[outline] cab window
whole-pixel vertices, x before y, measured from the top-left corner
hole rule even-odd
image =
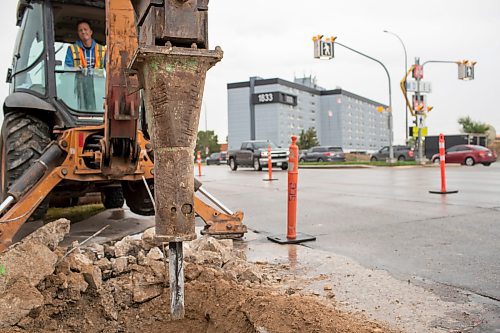
[[[14,89],[25,89],[34,91],[45,96],[46,86],[46,64],[43,55],[45,48],[43,20],[43,6],[39,3],[33,3],[27,7],[22,20],[21,26],[18,33],[16,45],[16,53],[14,56],[14,76],[13,74]]]

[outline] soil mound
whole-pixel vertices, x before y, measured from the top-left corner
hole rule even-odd
[[[71,253],[57,246],[69,229],[69,221],[63,219],[48,224],[0,255],[0,309],[0,332],[202,332],[253,332],[257,333],[274,332],[393,332],[388,329],[360,317],[337,311],[332,303],[317,297],[288,293],[278,270],[267,264],[251,264],[246,261],[243,253],[235,249],[231,240],[218,240],[208,237],[202,237],[192,242],[185,242],[185,297],[186,315],[184,320],[174,321],[170,318],[170,295],[168,287],[168,257],[162,248],[157,247],[153,240],[154,229],[147,230],[144,234],[127,237],[113,244],[97,245],[81,248],[76,243]]]

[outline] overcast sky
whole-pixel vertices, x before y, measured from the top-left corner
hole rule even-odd
[[[295,77],[314,75],[319,85],[329,89],[338,87],[388,105],[388,81],[385,73],[379,64],[337,46],[334,59],[328,61],[313,59],[312,35],[337,36],[337,41],[367,54],[383,62],[390,72],[392,83],[392,101],[394,113],[395,143],[403,143],[405,134],[403,96],[398,85],[404,74],[404,53],[402,45],[395,36],[382,32],[387,29],[399,35],[406,45],[409,66],[417,56],[424,62],[430,60],[454,60],[470,59],[478,62],[475,69],[475,80],[466,82],[457,80],[457,64],[427,64],[424,70],[424,80],[432,83],[433,91],[428,97],[428,104],[434,107],[427,119],[430,134],[444,133],[453,134],[459,132],[458,117],[469,115],[475,120],[492,124],[500,133],[500,108],[498,104],[500,69],[500,0],[463,1],[459,0],[422,0],[415,2],[396,0],[363,1],[359,0],[342,1],[324,0],[211,0],[209,6],[209,32],[211,48],[219,44],[225,52],[223,61],[208,72],[200,129],[205,129],[205,110],[208,115],[207,120],[208,128],[216,131],[221,142],[225,140],[227,133],[227,83],[245,81],[251,76],[270,78],[278,77],[292,82]],[[11,61],[12,49],[17,29],[15,25],[15,10],[18,0],[3,0],[0,15],[1,37],[1,55],[0,78],[2,82]],[[0,83],[0,98],[2,102],[8,93],[8,85]]]

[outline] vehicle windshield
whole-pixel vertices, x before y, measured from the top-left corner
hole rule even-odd
[[[267,141],[264,141],[260,142],[254,142],[254,147],[257,149],[261,149],[266,148],[270,145],[272,149],[277,148],[278,148],[273,142]]]
[[[330,147],[328,150],[332,152],[343,152],[342,148],[338,147]]]
[[[489,149],[485,147],[481,146],[472,146],[473,149],[481,151],[489,151]]]
[[[65,60],[67,51],[71,44],[67,43],[56,42],[55,47],[56,69],[55,67],[56,77],[56,81],[57,97],[65,103],[69,107],[77,111],[100,113],[104,113],[105,84],[106,78],[106,73],[105,69],[86,68],[82,69],[65,66]]]

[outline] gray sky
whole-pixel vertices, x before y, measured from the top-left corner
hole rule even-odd
[[[208,114],[208,129],[214,129],[222,142],[227,136],[227,83],[245,81],[252,75],[267,78],[279,77],[293,82],[294,76],[316,76],[318,84],[328,89],[338,87],[388,105],[388,84],[386,74],[379,64],[337,46],[335,59],[327,61],[313,59],[312,35],[338,36],[338,41],[382,61],[390,72],[392,83],[392,101],[394,113],[395,143],[404,142],[404,104],[399,85],[404,69],[404,52],[398,38],[382,32],[388,30],[399,35],[406,45],[409,65],[413,63],[415,57],[420,57],[422,62],[430,60],[456,60],[469,59],[477,61],[474,81],[465,82],[457,80],[457,66],[453,64],[427,64],[424,70],[424,80],[432,83],[433,91],[428,97],[428,104],[435,107],[427,119],[430,134],[459,132],[457,117],[469,115],[475,120],[492,124],[500,133],[500,115],[497,96],[499,90],[497,86],[500,75],[500,0],[478,0],[474,2],[458,0],[423,0],[416,2],[396,0],[363,1],[359,0],[344,1],[320,0],[211,0],[209,10],[209,29],[211,49],[218,45],[225,51],[224,60],[208,72],[200,130],[205,128],[205,109]],[[17,0],[3,0],[0,14],[1,36],[1,57],[0,78],[4,78],[11,59],[16,30],[14,17]],[[0,98],[2,102],[8,92],[8,85],[0,83]]]

